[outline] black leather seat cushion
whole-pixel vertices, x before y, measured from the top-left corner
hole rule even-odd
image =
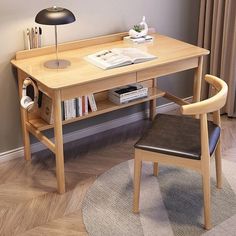
[[[200,131],[200,120],[189,117],[183,116],[178,116],[162,114],[158,114],[153,122],[152,126],[135,145],[135,149],[136,148],[159,153],[178,156],[180,157],[200,160],[201,156]],[[219,138],[220,134],[220,128],[212,122],[208,120],[209,145],[210,155],[213,153]]]

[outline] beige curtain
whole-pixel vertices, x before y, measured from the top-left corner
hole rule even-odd
[[[201,0],[200,9],[198,43],[199,46],[210,50],[210,55],[204,58],[203,74],[209,73],[218,76],[227,82],[229,89],[227,103],[224,110],[230,117],[236,117],[236,0]],[[203,85],[203,98],[208,94],[208,89],[204,83]]]

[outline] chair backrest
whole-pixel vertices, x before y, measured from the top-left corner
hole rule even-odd
[[[216,111],[223,107],[225,105],[227,97],[228,87],[226,83],[218,77],[206,74],[204,79],[216,90],[216,94],[213,96],[205,100],[191,104],[181,106],[181,111],[183,115],[198,115]]]
[[[220,123],[220,108],[221,108],[225,105],[227,97],[228,87],[226,83],[222,80],[217,77],[210,75],[205,75],[205,80],[214,88],[216,92],[215,95],[205,100],[191,104],[181,106],[181,111],[183,115],[200,115],[201,147],[202,159],[203,163],[208,162],[211,160],[208,158],[209,154],[209,145],[208,132],[207,113],[213,112],[213,121],[216,125],[221,126]]]

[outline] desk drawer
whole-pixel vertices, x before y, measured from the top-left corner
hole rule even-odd
[[[73,98],[80,96],[86,95],[91,93],[95,93],[110,89],[129,84],[134,83],[136,83],[136,73],[130,73],[124,75],[116,76],[107,78],[80,85],[72,86],[74,87],[63,88],[61,91],[61,96],[62,100],[65,100]]]
[[[137,72],[137,82],[139,82],[157,77],[158,77],[174,73],[190,69],[195,68],[198,66],[198,58],[190,58],[192,59],[188,59],[180,61],[179,61],[157,66],[152,68],[142,70],[142,71]]]

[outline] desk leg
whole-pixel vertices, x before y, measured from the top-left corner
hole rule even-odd
[[[198,66],[195,70],[194,75],[194,80],[193,97],[193,102],[196,102],[200,101],[201,95],[201,88],[202,74],[203,60],[203,56],[202,56],[200,57],[199,58]]]
[[[60,92],[61,91],[57,90],[54,92],[53,101],[54,121],[54,126],[55,146],[56,166],[56,175],[57,179],[58,191],[61,194],[65,192],[65,185],[64,166],[64,162],[63,143],[62,124],[61,107],[61,99]]]
[[[22,108],[21,109],[21,120],[22,126],[23,138],[24,150],[24,154],[25,160],[30,161],[31,161],[31,150],[30,139],[30,135],[26,127],[25,122],[26,121],[28,120],[28,116],[26,111]]]
[[[154,100],[150,100],[149,109],[150,112],[149,115],[150,120],[154,120],[156,113],[156,108],[157,104],[156,99],[152,99]],[[155,77],[152,81],[152,87],[156,87],[156,80]]]
[[[30,140],[30,136],[26,126],[26,121],[28,121],[28,114],[26,110],[20,106],[21,118],[22,131],[23,137],[24,150],[24,154],[25,160],[30,161],[31,159],[31,151]],[[18,81],[19,97],[21,100],[22,96],[22,90],[23,82],[26,77],[21,71],[18,71]]]

